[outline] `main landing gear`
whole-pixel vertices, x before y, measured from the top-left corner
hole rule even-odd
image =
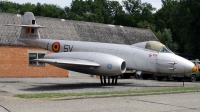
[[[101,85],[117,85],[118,76],[104,76],[100,76]],[[106,78],[108,77],[108,83],[106,82]],[[110,83],[110,79],[112,79],[112,83]]]

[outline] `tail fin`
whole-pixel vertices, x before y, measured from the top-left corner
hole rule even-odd
[[[40,39],[39,28],[44,28],[44,26],[38,25],[37,24],[33,13],[31,12],[25,12],[23,18],[22,24],[21,25],[9,24],[5,25],[8,26],[15,26],[22,27],[21,31],[20,38],[25,38],[36,39]]]
[[[28,25],[28,27],[22,27],[21,31],[20,38],[29,38],[40,39],[40,35],[37,27],[32,27],[35,25],[37,25],[34,15],[32,12],[25,12],[22,23],[22,25]]]

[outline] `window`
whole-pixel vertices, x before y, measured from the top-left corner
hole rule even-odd
[[[29,53],[29,65],[37,65],[37,62],[33,60],[36,59],[37,59],[37,53]]]
[[[29,65],[32,66],[43,66],[46,64],[42,62],[37,62],[33,60],[35,59],[40,59],[44,58],[44,57],[46,53],[42,53],[32,52],[34,53],[30,52],[29,55]]]
[[[171,52],[170,50],[165,47],[167,46],[163,46],[160,52],[168,53],[172,53]]]
[[[38,53],[38,59],[40,59],[44,58],[45,54],[43,53]],[[45,63],[41,62],[38,62],[38,65],[43,65],[44,67]]]

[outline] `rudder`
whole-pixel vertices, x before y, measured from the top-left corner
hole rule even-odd
[[[38,27],[31,27],[31,26],[37,25],[34,15],[32,12],[25,12],[24,16],[23,17],[22,25],[30,25],[30,27],[27,27],[29,26],[25,27],[22,27],[21,31],[20,38],[29,38],[36,39],[40,39],[40,35],[39,32]]]

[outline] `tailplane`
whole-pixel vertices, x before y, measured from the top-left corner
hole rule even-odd
[[[23,20],[21,25],[10,24],[4,25],[7,26],[13,26],[22,27],[21,29],[20,38],[36,39],[40,39],[40,34],[38,29],[41,28],[46,28],[43,26],[39,25],[38,26],[34,16],[35,15],[31,12],[25,12],[24,17],[23,15]]]

